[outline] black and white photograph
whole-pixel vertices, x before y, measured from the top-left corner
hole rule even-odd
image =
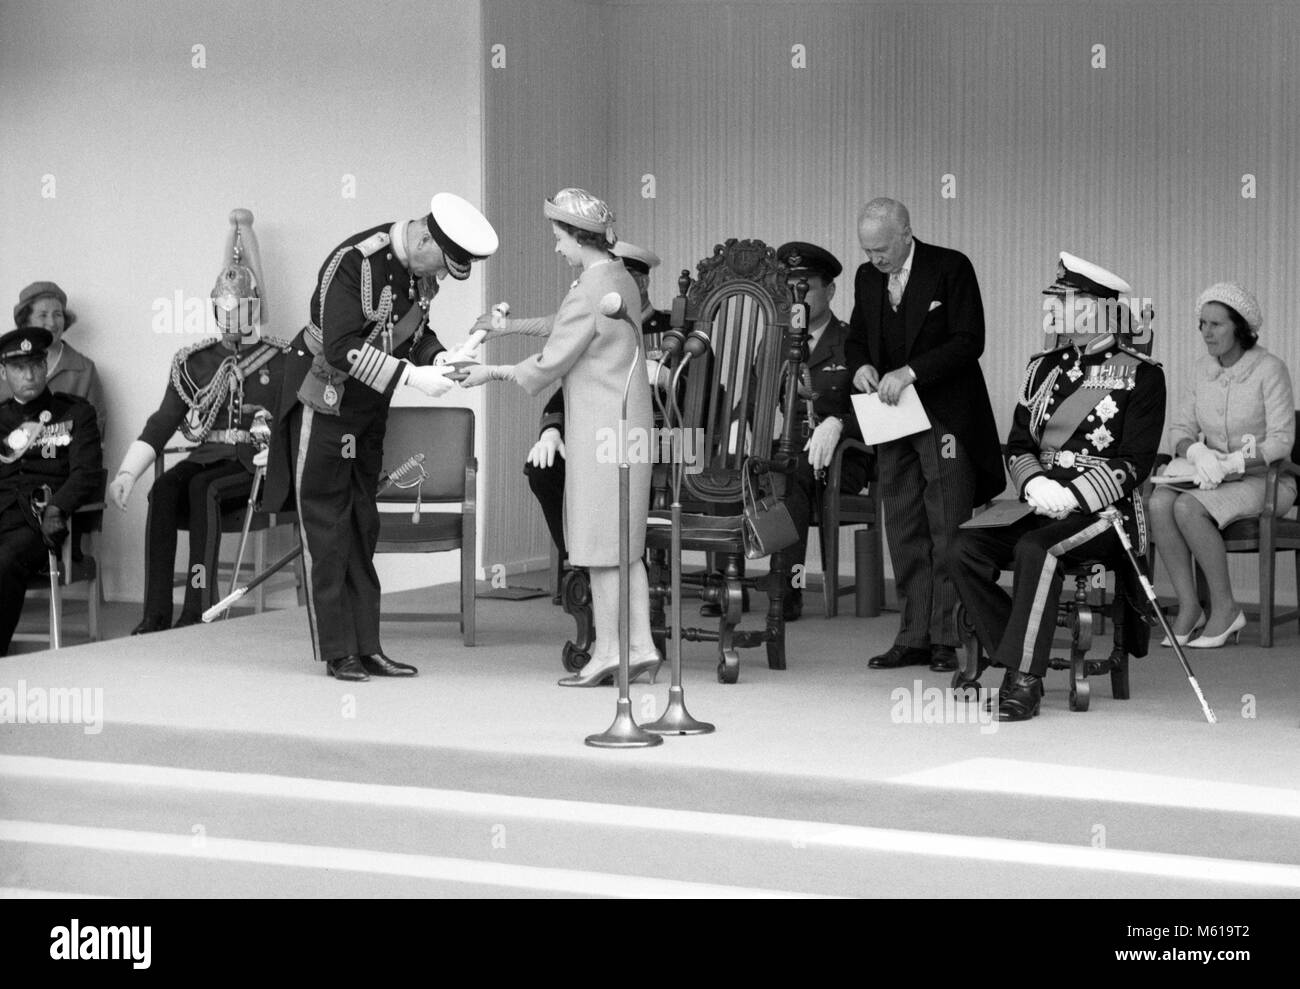
[[[1038,937],[1024,958],[1111,969],[1146,960],[1235,966],[1266,957],[1260,901],[1300,897],[1300,456],[1295,375],[1300,371],[1300,3],[1276,0],[0,0],[0,295],[13,310],[0,330],[0,898],[36,926],[21,948],[36,959],[188,974],[151,901],[199,902],[229,923],[287,898],[323,919],[343,901],[507,899],[1034,901],[1069,918],[1086,950]],[[869,930],[923,943],[944,904],[913,913],[877,906]]]

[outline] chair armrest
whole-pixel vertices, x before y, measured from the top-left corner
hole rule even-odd
[[[826,488],[827,492],[834,492],[838,496],[842,478],[842,463],[844,455],[847,451],[855,450],[870,454],[874,452],[871,447],[854,438],[842,438],[836,448],[828,470]],[[874,475],[871,480],[875,480]]]
[[[1277,501],[1277,492],[1278,482],[1283,474],[1300,477],[1300,467],[1290,460],[1285,458],[1267,465],[1265,499],[1261,515],[1261,519],[1271,519],[1275,516]]]
[[[105,510],[107,506],[103,500],[84,504],[74,509],[73,514],[97,512]]]

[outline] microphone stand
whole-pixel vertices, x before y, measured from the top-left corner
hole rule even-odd
[[[619,462],[619,643],[618,696],[614,721],[604,732],[587,736],[584,741],[588,746],[608,748],[629,748],[650,747],[662,744],[662,737],[644,730],[635,722],[631,710],[629,687],[630,643],[630,547],[628,529],[630,517],[630,466],[627,449],[627,405],[633,373],[644,373],[640,331],[629,319],[628,322],[635,332],[636,349],[625,383],[618,426]],[[612,292],[601,298],[599,308],[605,316],[627,318],[626,309],[618,293]]]
[[[687,350],[672,377],[669,399],[673,413],[671,421],[665,413],[672,437],[672,424],[677,423],[677,442],[671,464],[673,496],[671,508],[671,620],[672,650],[670,663],[671,677],[668,705],[663,715],[655,721],[644,726],[646,731],[661,734],[691,735],[713,733],[715,725],[697,720],[690,715],[685,705],[681,671],[682,637],[682,508],[680,496],[684,472],[684,450],[682,416],[677,397],[678,380],[693,355]]]

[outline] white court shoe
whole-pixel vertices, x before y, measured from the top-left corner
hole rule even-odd
[[[1205,626],[1206,620],[1203,618],[1188,634],[1174,634],[1174,638],[1179,646],[1184,646],[1188,644],[1190,640],[1198,636],[1201,631]],[[1171,647],[1171,642],[1169,636],[1165,636],[1159,644],[1163,647]]]
[[[1218,648],[1223,646],[1229,637],[1233,637],[1235,643],[1239,643],[1240,632],[1248,624],[1244,612],[1240,612],[1225,632],[1220,635],[1211,637],[1203,635],[1186,643],[1188,648]]]

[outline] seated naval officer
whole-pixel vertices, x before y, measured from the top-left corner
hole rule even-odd
[[[13,396],[0,403],[0,656],[6,656],[25,601],[28,582],[48,563],[48,550],[57,549],[67,534],[70,517],[76,509],[101,497],[104,482],[100,438],[94,406],[80,397],[51,392],[47,386],[47,350],[53,343],[53,334],[41,327],[24,327],[0,335],[0,374]]]
[[[163,401],[128,449],[109,488],[110,499],[123,511],[136,484],[177,430],[195,447],[162,475],[150,490],[145,549],[145,593],[142,618],[131,634],[142,634],[172,628],[173,571],[180,524],[189,530],[189,561],[183,608],[174,628],[196,624],[216,596],[222,513],[245,505],[250,497],[259,445],[265,448],[267,436],[255,443],[254,429],[268,430],[282,388],[287,342],[260,334],[265,318],[262,269],[250,211],[233,211],[220,273],[210,296],[221,336],[204,340],[175,353]]]
[[[851,404],[852,376],[844,349],[850,326],[833,315],[830,306],[843,265],[827,250],[806,242],[788,242],[777,249],[777,258],[789,268],[791,279],[803,274],[810,285],[805,299],[808,309],[808,359],[802,368],[796,408],[800,419],[795,441],[802,447],[786,496],[786,504],[799,535],[799,542],[787,551],[787,560],[791,568],[804,565],[812,506],[819,501],[825,486],[825,472],[842,437],[862,438]],[[871,475],[873,457],[851,449],[842,459],[841,492],[855,494],[863,489]],[[802,611],[802,585],[794,587],[784,598],[784,620],[797,621]],[[827,533],[823,538],[838,538],[838,533]]]
[[[548,528],[562,561],[567,559],[563,530],[563,495],[565,480],[563,390],[557,388],[544,408],[540,422],[539,437],[528,453],[525,469],[530,488],[542,509]],[[658,336],[670,329],[668,313],[654,308],[649,295],[650,272],[661,263],[653,252],[619,239],[612,249],[615,256],[619,257],[637,285],[641,296],[643,337]],[[491,331],[490,316],[480,318],[481,327]]]
[[[1070,334],[1064,343],[1030,359],[1006,446],[1006,460],[1013,485],[1033,512],[1007,526],[960,529],[952,576],[982,645],[994,664],[1007,670],[997,700],[1000,721],[1026,721],[1040,711],[1043,677],[1049,661],[1065,567],[1091,560],[1111,561],[1122,578],[1131,578],[1129,564],[1111,524],[1096,513],[1112,504],[1120,509],[1131,541],[1139,554],[1145,552],[1147,528],[1138,486],[1149,476],[1162,435],[1166,392],[1161,365],[1130,347],[1131,313],[1117,298],[1132,291],[1126,282],[1105,268],[1063,252],[1055,283],[1043,293],[1055,297],[1049,309],[1049,332]],[[1144,656],[1146,625],[1134,618],[1131,651]],[[1013,592],[1010,596],[996,584],[1001,570],[1014,566]]]

